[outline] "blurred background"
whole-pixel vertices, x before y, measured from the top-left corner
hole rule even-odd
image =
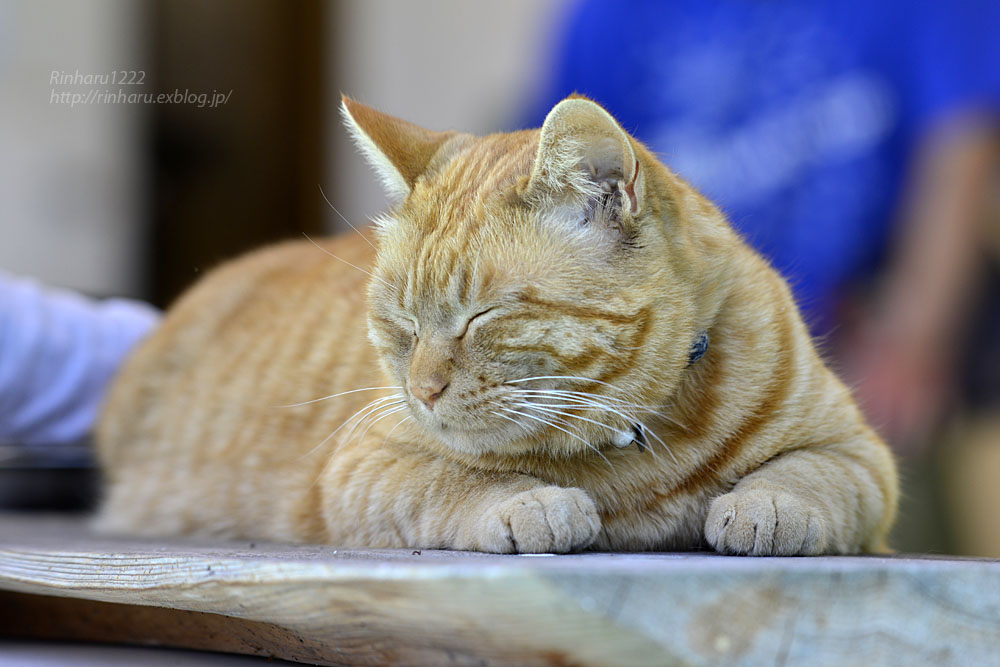
[[[352,0],[328,2],[149,0],[0,0],[0,272],[98,297],[127,296],[165,307],[206,269],[247,249],[280,239],[343,231],[347,226],[325,200],[357,225],[386,207],[381,189],[340,128],[340,92],[429,128],[484,132],[538,126],[551,105],[574,90],[599,100],[634,134],[723,207],[737,228],[788,278],[822,349],[899,456],[905,495],[894,545],[897,549],[1000,557],[1000,174],[1000,57],[992,41],[1000,31],[1000,6],[987,0],[965,2],[755,1],[597,2],[589,0],[514,0],[507,2]],[[52,466],[9,448],[0,458],[0,504],[37,506],[30,489],[46,489],[44,504],[68,507],[85,502],[93,488],[77,474],[86,459],[71,457],[41,485],[30,476]]]

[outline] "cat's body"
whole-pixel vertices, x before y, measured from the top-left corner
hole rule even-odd
[[[110,483],[98,525],[109,530],[163,534],[195,533],[376,547],[434,547],[508,551],[624,550],[693,548],[705,542],[726,553],[782,554],[863,551],[883,548],[898,496],[890,453],[865,424],[846,389],[819,360],[783,280],[737,237],[718,210],[624,134],[603,109],[577,98],[556,106],[542,130],[484,137],[428,132],[346,100],[346,116],[362,148],[402,202],[371,239],[358,235],[272,247],[228,263],[189,292],[128,364],[115,386],[99,431],[100,455]],[[386,386],[292,407],[278,407],[362,388]],[[691,354],[708,332],[705,355]]]

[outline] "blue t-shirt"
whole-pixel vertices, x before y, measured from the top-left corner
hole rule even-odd
[[[815,332],[826,333],[839,286],[873,269],[886,247],[907,163],[921,136],[942,116],[961,109],[995,111],[1000,105],[1000,51],[994,45],[1000,32],[1000,1],[951,2],[831,0],[747,0],[650,2],[639,0],[587,0],[573,7],[560,48],[553,83],[528,122],[536,127],[553,104],[575,90],[605,105],[631,133],[656,151],[666,163],[723,207],[736,228],[788,278]]]
[[[94,424],[107,387],[130,350],[158,324],[161,313],[145,303],[124,299],[92,300],[70,291],[45,287],[34,280],[12,276],[0,271],[0,444],[41,445],[74,443],[88,435]]]

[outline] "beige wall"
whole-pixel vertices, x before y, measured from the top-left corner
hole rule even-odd
[[[87,0],[75,3],[52,0],[13,0],[0,3],[0,190],[0,270],[38,277],[46,282],[100,294],[131,294],[140,291],[137,249],[146,229],[143,127],[146,109],[140,105],[89,104],[72,107],[51,103],[51,92],[88,91],[94,86],[51,86],[51,70],[97,74],[125,68],[143,70],[143,4],[122,0]]]
[[[332,4],[330,14],[330,85],[329,175],[325,188],[335,206],[353,222],[363,221],[385,208],[386,201],[375,178],[350,144],[335,113],[341,91],[375,107],[433,129],[457,129],[482,133],[507,128],[519,115],[546,71],[552,31],[567,5],[566,0],[508,0],[504,2],[483,2],[468,0],[359,0]],[[344,227],[332,222],[337,216],[330,212],[331,229]]]
[[[90,86],[51,86],[51,70],[100,74],[121,68],[147,69],[149,4],[127,0],[4,0],[0,2],[0,206],[0,270],[39,277],[45,282],[99,294],[142,295],[141,251],[149,229],[147,129],[150,108],[141,104],[93,104],[70,107],[51,103],[51,92],[88,91]],[[350,144],[340,124],[338,111],[340,91],[394,114],[436,129],[456,128],[481,133],[507,128],[519,117],[548,68],[551,34],[570,0],[508,0],[504,2],[449,0],[336,0],[326,4],[327,27],[327,174],[322,184],[333,203],[354,222],[361,223],[385,208],[386,201],[375,178]],[[327,212],[329,228],[344,229],[334,213]],[[156,90],[153,71],[142,91]]]

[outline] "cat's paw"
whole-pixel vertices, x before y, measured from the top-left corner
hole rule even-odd
[[[723,554],[764,556],[781,555],[817,555],[827,550],[827,533],[825,520],[809,505],[789,492],[764,487],[735,491],[716,498],[711,505],[705,527],[705,537],[712,547]]]
[[[601,527],[600,519],[593,501],[583,490],[550,486],[521,492],[494,505],[481,525],[480,546],[482,550],[503,553],[563,553],[584,549],[596,539]]]

